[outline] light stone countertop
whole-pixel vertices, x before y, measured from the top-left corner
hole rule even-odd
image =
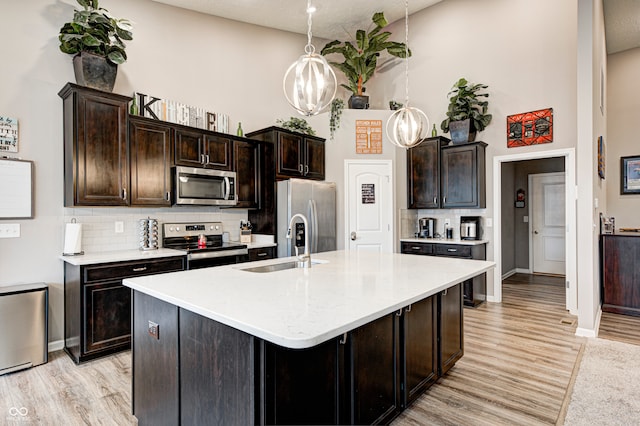
[[[406,255],[395,253],[371,253],[351,251],[335,251],[312,255],[313,261],[323,262],[306,269],[302,268],[263,273],[256,273],[241,270],[250,267],[288,262],[295,258],[284,258],[126,279],[123,285],[279,345],[291,348],[306,348],[314,346],[427,297],[495,267],[495,262],[439,257]]]
[[[403,242],[426,243],[445,244],[471,245],[475,245],[488,244],[490,240],[483,240],[485,239],[477,240],[464,240],[457,238],[453,239],[433,238],[401,238],[400,241]]]
[[[59,258],[68,263],[77,266],[81,266],[93,264],[139,260],[162,258],[163,257],[186,256],[184,251],[162,248],[158,248],[160,249],[144,251],[136,249],[111,251],[92,253],[88,253],[81,255],[72,256],[66,255],[60,255]]]

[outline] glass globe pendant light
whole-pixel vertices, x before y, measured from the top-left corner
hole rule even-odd
[[[420,143],[424,138],[429,127],[429,120],[425,113],[419,109],[409,106],[409,86],[408,63],[409,58],[408,49],[408,0],[405,0],[405,103],[403,107],[395,111],[389,118],[387,122],[386,129],[387,135],[392,143],[397,146],[403,148],[410,148]]]
[[[312,22],[312,15],[315,9],[308,0],[307,4],[308,22],[308,39],[305,49],[305,54],[290,66],[283,79],[283,89],[288,102],[301,114],[305,116],[314,116],[330,105],[336,93],[337,85],[335,73],[324,57],[315,53],[315,48],[311,43],[312,34],[311,30]]]

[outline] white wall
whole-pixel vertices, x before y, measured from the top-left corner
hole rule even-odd
[[[627,156],[640,155],[637,125],[640,114],[640,86],[635,83],[640,65],[640,48],[637,48],[608,56],[607,103],[608,110],[607,119],[606,158],[606,172],[607,204],[606,215],[616,217],[616,228],[625,227],[640,228],[640,194],[620,195],[620,188],[620,157]]]
[[[69,81],[74,81],[71,56],[59,52],[57,38],[60,27],[71,18],[77,3],[72,0],[57,1],[31,0],[3,4],[0,37],[9,46],[0,69],[0,114],[17,118],[19,122],[19,157],[35,161],[35,218],[31,220],[6,221],[2,223],[21,223],[21,238],[0,240],[0,286],[33,282],[46,282],[50,288],[50,342],[63,338],[63,265],[58,256],[62,250],[62,235],[65,218],[74,217],[87,224],[88,234],[117,241],[116,246],[136,245],[121,234],[113,233],[113,220],[125,220],[127,233],[134,232],[135,217],[193,217],[167,209],[63,209],[63,179],[62,102],[57,93]],[[275,118],[288,118],[292,113],[282,93],[281,80],[287,68],[302,52],[307,37],[208,16],[145,0],[103,0],[100,4],[117,17],[130,19],[135,23],[134,40],[128,43],[128,61],[120,67],[114,93],[128,94],[138,91],[230,114],[231,130],[241,121],[245,132],[275,124]],[[193,209],[194,221],[206,217],[235,222],[233,212],[217,213],[218,209]],[[246,218],[246,210],[234,214]]]

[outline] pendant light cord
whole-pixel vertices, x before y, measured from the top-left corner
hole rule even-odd
[[[409,71],[408,38],[409,27],[408,22],[408,0],[405,0],[405,103],[406,107],[409,107]]]
[[[313,11],[311,5],[311,0],[307,0],[308,26],[308,30],[307,35],[308,39],[307,44],[305,47],[305,51],[308,55],[312,55],[315,51],[315,47],[313,46],[311,42],[312,38],[312,15]]]

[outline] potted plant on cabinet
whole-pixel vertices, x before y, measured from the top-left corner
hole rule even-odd
[[[394,57],[405,58],[405,44],[387,40],[392,34],[388,31],[380,31],[389,24],[381,11],[373,14],[372,20],[375,26],[370,32],[361,29],[356,31],[355,45],[349,41],[344,42],[337,40],[332,41],[326,44],[321,51],[321,55],[340,54],[344,58],[343,62],[328,62],[345,74],[348,84],[340,84],[349,91],[353,94],[348,101],[349,108],[368,109],[368,96],[364,95],[365,89],[364,85],[372,76],[377,67],[379,55],[385,51]]]
[[[61,51],[65,53],[75,55],[73,59],[75,77],[78,84],[106,91],[112,91],[117,73],[117,65],[124,63],[127,59],[124,40],[132,40],[132,27],[131,22],[125,19],[115,19],[106,9],[99,7],[99,0],[75,0],[82,6],[82,10],[75,9],[72,21],[64,24],[60,30],[59,38]]]
[[[479,99],[484,97],[488,97],[489,93],[478,93],[483,90],[489,87],[483,84],[471,84],[464,78],[460,78],[453,86],[448,95],[450,101],[446,115],[447,117],[441,124],[441,128],[443,132],[450,132],[453,143],[465,143],[474,141],[476,136],[476,131],[483,131],[491,121],[492,115],[487,113],[488,105],[488,101]]]

